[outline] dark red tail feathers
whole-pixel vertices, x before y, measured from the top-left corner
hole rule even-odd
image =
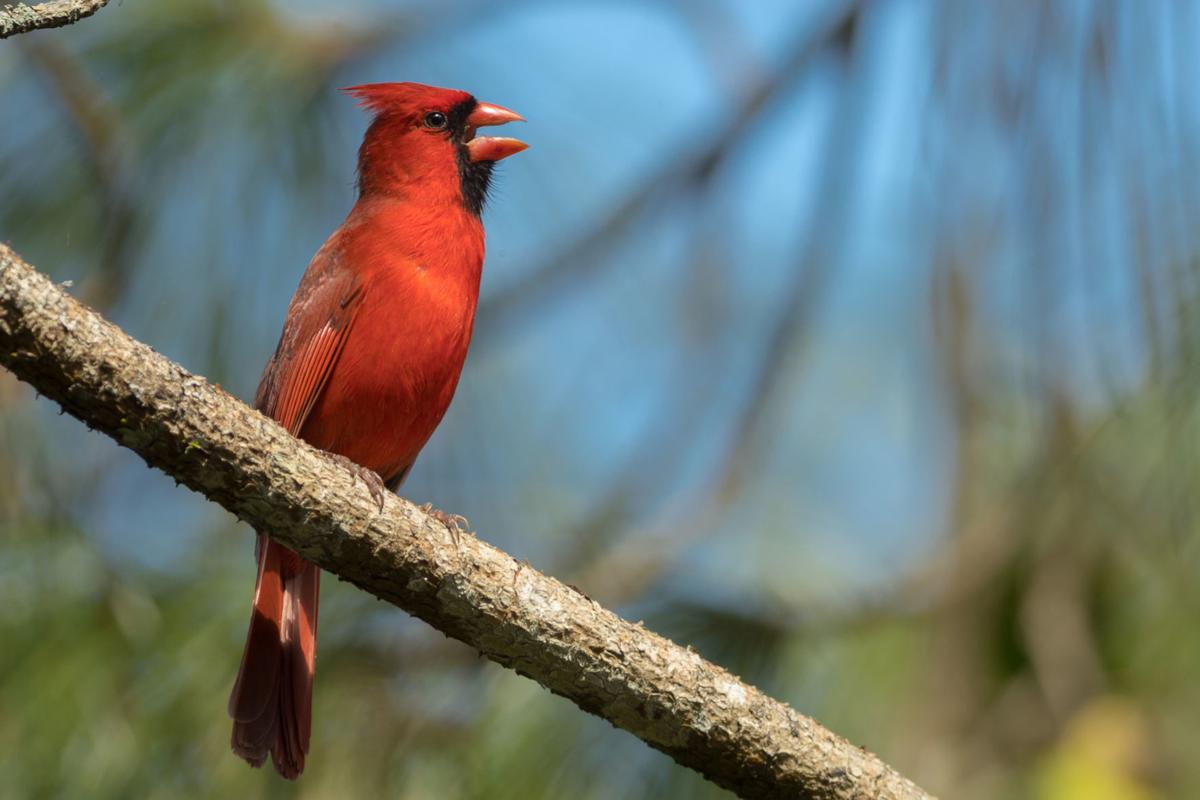
[[[269,752],[278,774],[291,780],[301,775],[309,751],[320,569],[260,533],[257,546],[258,570],[252,616],[239,672],[227,708],[233,721],[232,750],[256,768],[263,764]]]

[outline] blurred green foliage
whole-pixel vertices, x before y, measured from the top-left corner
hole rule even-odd
[[[303,264],[352,201],[353,152],[363,121],[335,87],[369,80],[412,79],[462,86],[526,114],[534,148],[503,173],[491,211],[484,311],[459,398],[404,491],[469,516],[484,536],[786,700],[947,798],[1133,799],[1200,796],[1200,580],[1200,393],[1199,86],[1190,59],[1200,35],[1200,12],[1192,7],[1111,2],[990,4],[891,2],[568,4],[307,4],[177,0],[112,4],[92,20],[0,44],[0,231],[17,249],[143,339],[248,398]],[[330,578],[323,594],[312,758],[297,785],[249,769],[229,753],[225,702],[240,651],[252,585],[251,539],[241,527],[0,375],[0,797],[726,797],[625,734]]]

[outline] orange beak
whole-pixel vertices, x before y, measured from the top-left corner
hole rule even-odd
[[[524,121],[523,117],[508,109],[488,103],[478,103],[467,119],[466,143],[470,160],[474,162],[495,162],[527,149],[528,145],[518,139],[503,137],[475,137],[476,128],[499,125],[517,121]]]

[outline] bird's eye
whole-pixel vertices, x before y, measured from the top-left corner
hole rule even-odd
[[[446,115],[438,111],[429,111],[424,118],[424,123],[427,128],[438,130],[444,129],[447,124],[447,119]]]

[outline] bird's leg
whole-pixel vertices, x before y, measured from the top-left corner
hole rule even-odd
[[[385,483],[379,475],[374,471],[362,466],[339,454],[329,453],[333,460],[351,473],[352,477],[361,479],[368,489],[380,512],[382,512],[384,505],[384,498],[387,491]]]
[[[460,532],[469,530],[469,521],[463,516],[456,514],[451,514],[433,507],[431,503],[427,503],[419,507],[422,511],[443,524],[448,530],[456,547],[460,546]]]

